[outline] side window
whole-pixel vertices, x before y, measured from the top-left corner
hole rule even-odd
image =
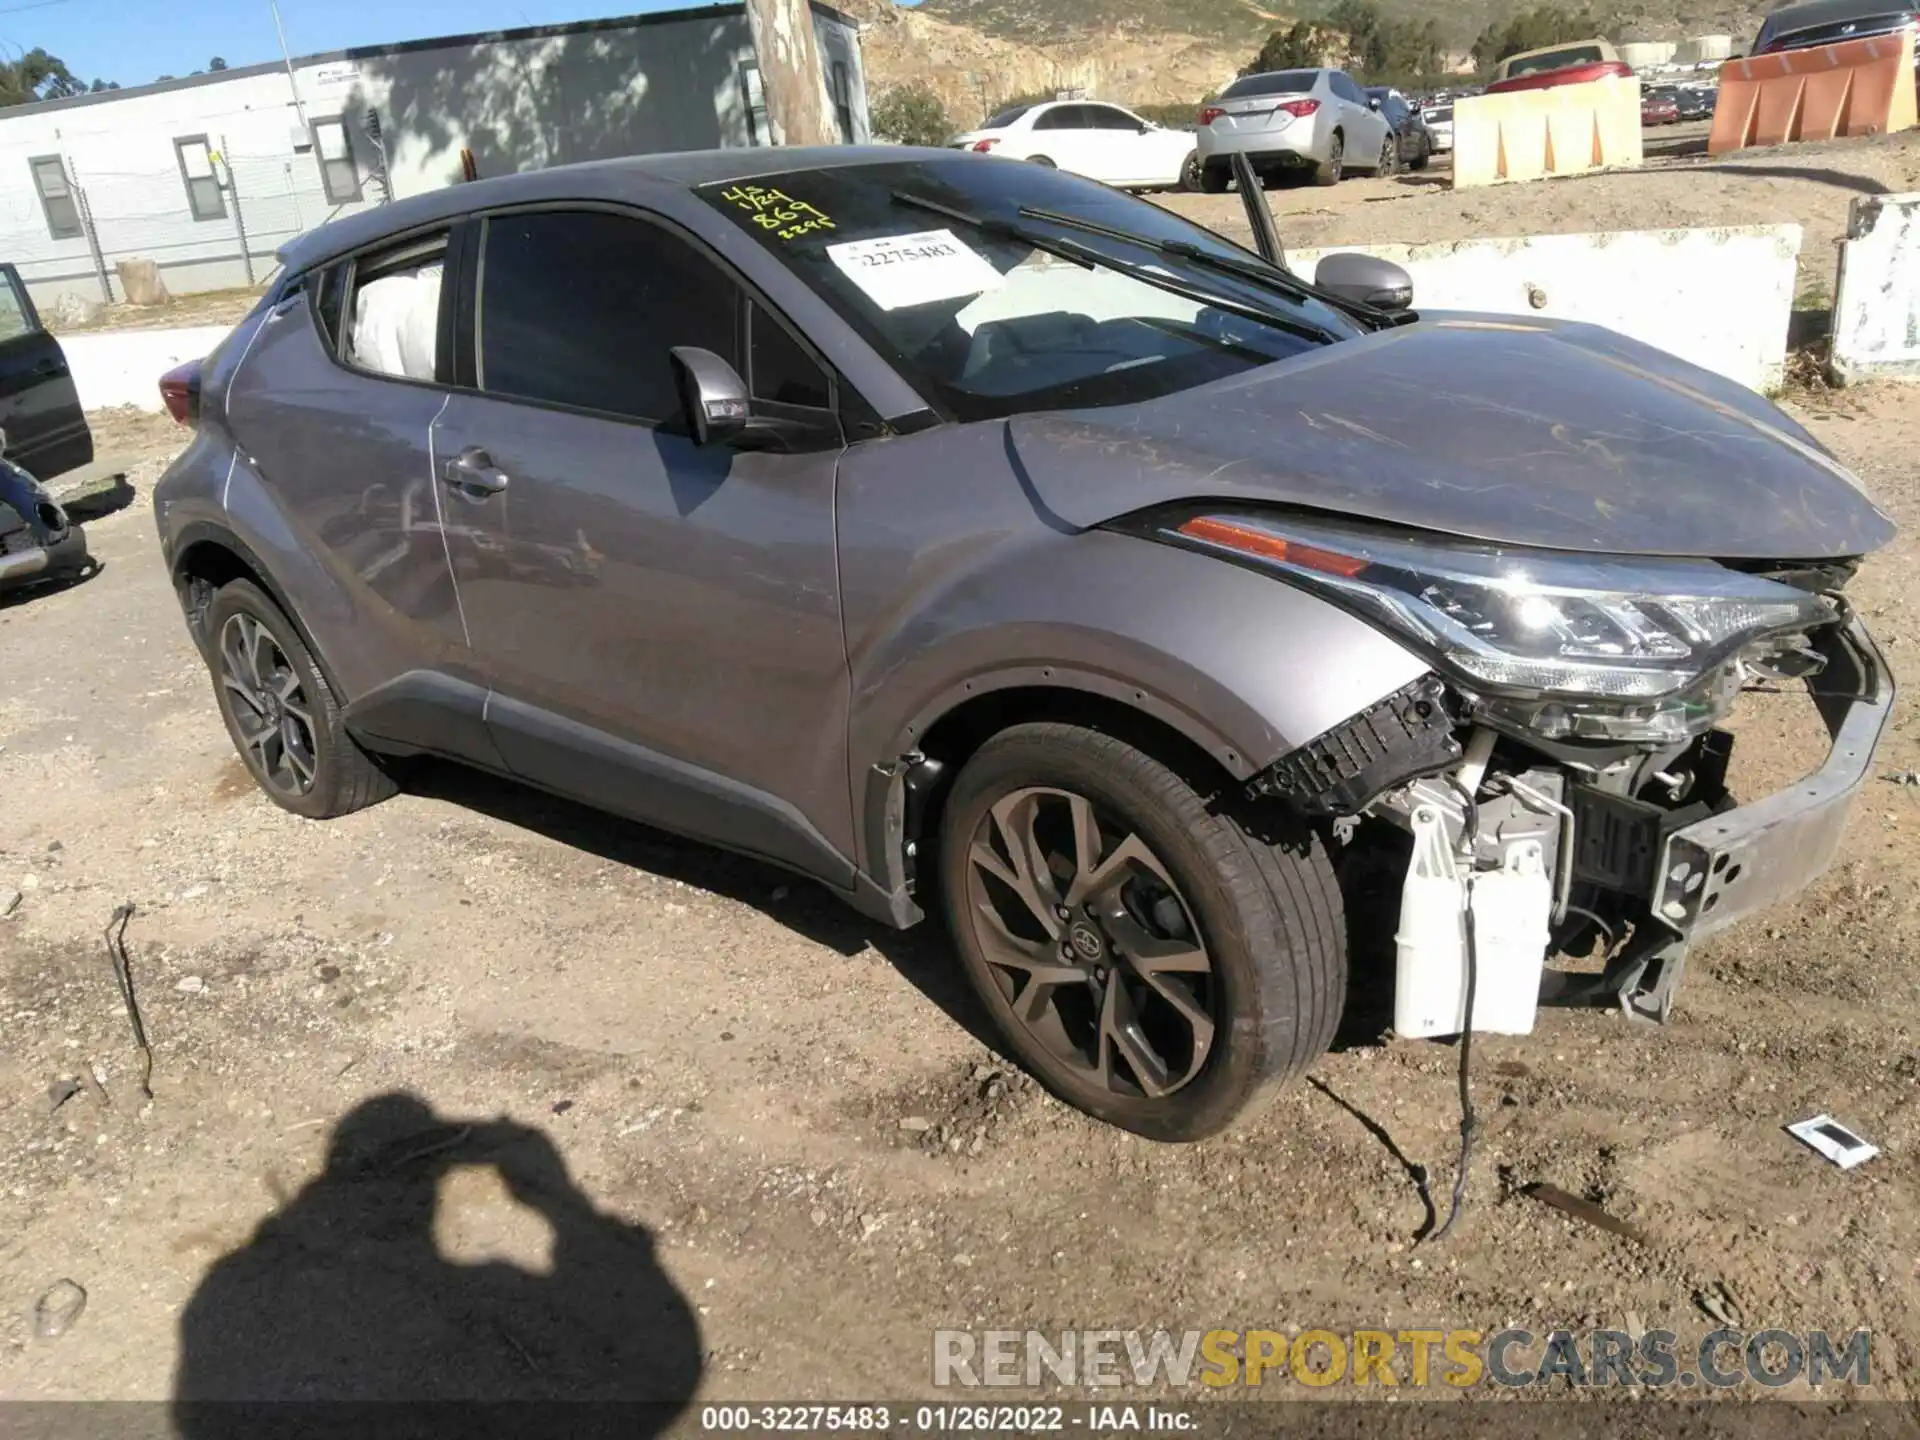
[[[1367,97],[1357,84],[1347,73],[1342,71],[1334,73],[1336,84],[1344,98],[1353,103],[1363,106],[1367,105]]]
[[[315,156],[320,167],[324,193],[329,203],[342,204],[357,202],[362,198],[362,189],[349,132],[342,116],[314,119],[311,124]]]
[[[1036,130],[1059,130],[1083,128],[1081,118],[1082,107],[1071,105],[1059,105],[1041,114],[1034,122],[1032,128]]]
[[[30,317],[19,290],[17,278],[0,271],[0,342],[9,341],[35,332],[39,328]]]
[[[34,157],[29,160],[30,169],[52,239],[66,239],[78,237],[84,232],[79,213],[60,155]]]
[[[601,212],[576,211],[496,215],[487,221],[477,321],[480,387],[493,394],[550,402],[655,422],[674,416],[679,408],[666,352],[679,344],[707,348],[738,368],[737,287],[715,264],[674,233],[639,219]]]
[[[426,382],[436,379],[440,303],[447,239],[443,234],[364,256],[353,262],[350,316],[340,352],[347,364],[373,373]]]
[[[750,306],[750,389],[754,398],[774,403],[825,409],[832,405],[828,377],[781,324],[757,305]]]
[[[185,185],[190,213],[195,221],[221,220],[226,218],[227,212],[207,136],[203,135],[176,138],[174,142],[177,159]]]
[[[1125,112],[1111,106],[1090,106],[1085,108],[1091,118],[1093,127],[1099,129],[1138,132],[1139,122]]]

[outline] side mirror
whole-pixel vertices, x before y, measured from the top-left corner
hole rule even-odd
[[[752,412],[746,384],[729,363],[711,351],[698,347],[682,346],[671,348],[669,357],[682,414],[695,444],[723,443],[745,433]]]
[[[1404,311],[1412,305],[1413,281],[1404,268],[1391,262],[1357,252],[1339,252],[1322,258],[1315,270],[1314,283],[1318,288],[1347,299],[1387,312]]]

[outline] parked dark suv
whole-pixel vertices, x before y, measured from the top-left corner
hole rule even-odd
[[[393,792],[392,756],[444,755],[810,875],[880,923],[905,927],[943,906],[966,974],[1012,1050],[1059,1093],[1109,1121],[1169,1140],[1212,1133],[1329,1045],[1349,982],[1348,890],[1388,926],[1401,885],[1422,882],[1398,972],[1428,1000],[1460,979],[1529,1025],[1549,947],[1606,955],[1593,996],[1664,1017],[1690,942],[1799,887],[1828,864],[1891,703],[1891,683],[1842,586],[1892,527],[1811,436],[1756,394],[1612,332],[1547,320],[1388,313],[1308,282],[1155,206],[1055,170],[954,151],[844,147],[655,157],[526,173],[412,198],[321,228],[285,252],[285,278],[189,384],[198,432],[154,492],[165,557],[236,747],[268,796],[299,816],[334,817]],[[1808,684],[1837,741],[1814,777],[1744,810],[1726,793],[1727,715],[1745,685]],[[1481,1020],[1442,1005],[1419,1033]],[[1379,265],[1363,292],[1407,303]]]

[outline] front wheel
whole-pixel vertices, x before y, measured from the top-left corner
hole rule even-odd
[[[1376,174],[1381,177],[1389,177],[1397,172],[1399,164],[1399,144],[1398,137],[1390,132],[1384,141],[1376,167]]]
[[[1050,157],[1043,155],[1029,156],[1029,162],[1042,168],[1051,169],[1057,169],[1057,165]]]
[[[1118,739],[1074,725],[1042,723],[1016,726],[992,738],[966,763],[945,806],[940,867],[950,925],[969,981],[1016,1056],[1059,1096],[1097,1118],[1153,1139],[1190,1142],[1217,1133],[1327,1050],[1345,998],[1346,943],[1340,896],[1326,850],[1313,832],[1277,819],[1278,835],[1257,834],[1157,758]]]

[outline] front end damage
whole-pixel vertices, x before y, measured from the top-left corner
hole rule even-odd
[[[1829,866],[1891,708],[1894,685],[1883,660],[1842,594],[1857,562],[1847,557],[1788,563],[1569,554],[1257,512],[1173,512],[1148,521],[1149,534],[1282,576],[1368,619],[1428,659],[1429,672],[1272,763],[1251,781],[1253,791],[1332,825],[1366,876],[1365,913],[1379,913],[1396,876],[1401,890],[1395,1028],[1408,1035],[1532,1027],[1535,993],[1557,1003],[1618,1003],[1629,1015],[1665,1021],[1692,943],[1803,888]],[[1830,736],[1825,762],[1786,790],[1742,804],[1728,789],[1734,705],[1745,692],[1803,688]],[[1547,955],[1600,958],[1600,970],[1541,972]]]
[[[83,532],[35,479],[18,467],[0,459],[0,590],[71,579],[92,567]]]
[[[1255,791],[1332,822],[1350,847],[1379,846],[1400,854],[1417,815],[1437,819],[1461,864],[1461,933],[1475,929],[1473,877],[1508,873],[1522,847],[1542,856],[1537,882],[1550,920],[1546,953],[1604,958],[1599,972],[1548,971],[1540,998],[1550,1004],[1618,1004],[1629,1016],[1666,1021],[1692,944],[1802,889],[1827,869],[1837,852],[1849,808],[1867,776],[1895,694],[1892,676],[1861,622],[1838,604],[1832,622],[1732,657],[1710,720],[1728,718],[1736,695],[1751,687],[1803,686],[1830,737],[1827,757],[1810,775],[1773,794],[1741,804],[1726,786],[1735,736],[1717,723],[1667,744],[1552,740],[1503,722],[1484,697],[1431,673],[1282,758],[1254,779]],[[1448,934],[1437,945],[1402,924],[1400,962],[1404,988],[1409,964],[1457,968],[1468,948]]]

